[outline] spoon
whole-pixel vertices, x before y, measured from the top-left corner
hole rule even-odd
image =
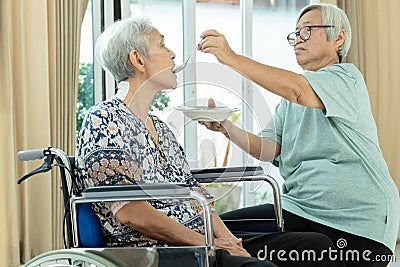
[[[175,66],[172,71],[173,73],[177,73],[181,71],[185,68],[187,64],[190,59],[194,54],[196,52],[197,46],[196,46],[183,64]]]

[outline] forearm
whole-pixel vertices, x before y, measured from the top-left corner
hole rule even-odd
[[[265,161],[270,161],[274,159],[280,152],[280,146],[272,140],[265,138],[260,137],[246,131],[236,126],[229,122],[223,122],[222,124],[224,127],[224,135],[228,138],[243,150],[248,153],[252,156],[260,160]]]
[[[306,106],[317,108],[322,108],[324,107],[321,101],[312,88],[304,76],[287,70],[263,64],[242,55],[236,55],[228,62],[229,66],[235,69],[251,80],[267,90],[292,102]]]
[[[188,228],[160,212],[146,202],[142,201],[133,201],[121,209],[116,215],[118,221],[131,227],[145,235],[158,240],[164,241],[164,242],[176,245],[195,245],[193,246],[205,245],[205,239],[203,235]]]
[[[230,47],[226,40],[225,36],[214,30],[209,30],[204,32],[200,35],[203,40],[199,43],[198,47],[202,52],[214,54],[221,63],[229,66],[236,70],[254,82],[260,85],[267,90],[288,100],[295,103],[310,107],[319,108],[324,108],[323,104],[310,85],[304,76],[293,72],[270,66],[262,64],[247,57],[235,53]]]
[[[237,70],[251,80],[273,93],[283,97],[289,100],[295,96],[293,89],[297,88],[300,75],[293,72],[281,69],[263,64],[244,56],[240,55],[237,55],[228,62],[229,66]]]
[[[223,222],[219,216],[216,211],[213,211],[212,216],[213,225],[214,233],[214,237],[217,238],[232,239],[236,239],[236,238],[230,231]]]
[[[250,254],[243,248],[242,239],[240,239],[234,236],[226,226],[220,218],[216,212],[213,212],[213,226],[214,230],[215,244],[217,248],[223,248],[227,250],[232,255],[250,257]]]

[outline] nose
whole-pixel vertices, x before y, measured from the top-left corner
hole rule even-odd
[[[175,59],[176,55],[170,48],[169,51],[169,52],[171,56],[171,59]]]
[[[305,41],[299,37],[301,36],[296,36],[295,42],[294,46],[299,45],[297,44],[302,43]]]

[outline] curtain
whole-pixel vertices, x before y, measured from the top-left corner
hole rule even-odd
[[[71,1],[37,0],[33,1],[17,0],[1,0],[0,5],[0,61],[2,66],[0,73],[0,191],[0,211],[3,216],[0,222],[0,266],[20,266],[20,261],[25,261],[42,252],[62,247],[62,201],[60,191],[60,181],[48,174],[37,175],[19,186],[15,185],[17,178],[40,165],[40,162],[22,163],[17,161],[16,155],[19,150],[33,149],[51,146],[59,148],[70,154],[74,153],[75,131],[75,106],[77,94],[77,85],[80,39],[80,27],[87,4],[87,0]]]
[[[86,9],[88,0],[70,1],[61,1],[47,0],[49,12],[48,22],[48,30],[51,42],[49,42],[49,66],[53,66],[49,70],[49,77],[50,93],[49,98],[50,106],[51,136],[52,146],[63,150],[69,155],[75,154],[76,130],[76,107],[78,88],[81,25]],[[53,237],[52,244],[59,248],[63,246],[62,237],[63,203],[60,180],[57,175],[53,173],[52,182],[52,209],[54,218],[58,220],[53,222],[52,227]]]
[[[363,74],[368,88],[370,99],[372,112],[377,125],[380,146],[392,177],[400,190],[400,122],[398,114],[400,114],[400,77],[399,73],[400,65],[400,54],[397,45],[400,41],[400,16],[397,14],[400,9],[400,1],[396,0],[384,0],[380,1],[372,0],[321,0],[321,2],[327,2],[336,4],[345,11],[349,18],[352,28],[352,45],[348,55],[346,61],[355,64]]]

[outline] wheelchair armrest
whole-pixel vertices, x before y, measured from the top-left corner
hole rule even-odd
[[[237,178],[263,175],[265,170],[260,166],[245,166],[241,167],[232,167],[218,168],[196,169],[192,169],[191,172],[194,178],[201,183],[209,183],[213,182],[218,179],[223,178]],[[234,179],[232,180],[236,181],[239,179]]]
[[[212,254],[214,250],[214,235],[213,230],[210,204],[204,196],[196,191],[191,191],[189,187],[185,184],[175,183],[149,183],[145,184],[126,185],[116,186],[110,186],[90,187],[83,190],[80,196],[72,196],[70,199],[71,215],[73,235],[73,246],[78,248],[79,244],[78,238],[77,209],[77,205],[83,203],[106,202],[124,201],[145,200],[156,200],[179,199],[192,199],[197,201],[203,209],[203,215],[205,232],[205,240],[206,246],[210,248]]]
[[[182,184],[176,183],[177,184],[165,183],[156,183],[152,184],[147,184],[126,185],[112,186],[107,186],[89,187],[83,190],[81,194],[83,199],[105,199],[109,200],[115,198],[139,198],[146,197],[146,198],[151,196],[157,198],[161,197],[180,196],[178,197],[190,196],[190,191],[186,184]]]
[[[282,213],[281,197],[280,192],[279,186],[275,179],[270,176],[265,174],[263,168],[260,166],[245,166],[243,167],[212,168],[204,169],[195,169],[191,170],[193,177],[200,183],[211,183],[215,182],[220,183],[229,182],[252,181],[263,181],[268,183],[271,187],[273,192],[276,221],[278,231],[284,231],[284,223]]]

